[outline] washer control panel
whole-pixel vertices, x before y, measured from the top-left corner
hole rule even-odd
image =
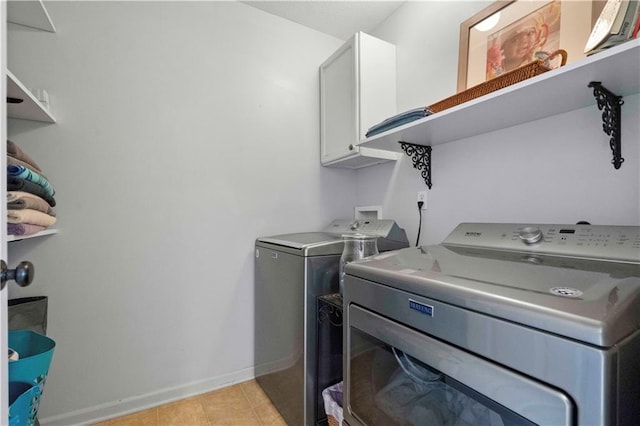
[[[446,239],[443,244],[458,245],[506,250],[527,251],[550,254],[604,259],[608,260],[640,262],[640,227],[634,226],[572,225],[532,224],[461,223]]]

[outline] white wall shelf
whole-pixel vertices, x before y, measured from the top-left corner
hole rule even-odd
[[[56,32],[55,27],[42,1],[42,0],[22,0],[18,1],[7,1],[7,21],[16,24],[51,32]]]
[[[366,140],[359,146],[401,152],[399,140],[418,145],[432,146],[466,138],[583,108],[596,105],[592,90],[587,85],[592,81],[599,81],[608,89],[621,97],[640,93],[640,39],[630,41],[595,55],[551,71],[427,117],[374,136]],[[601,131],[602,124],[598,122],[593,128]]]
[[[20,81],[17,77],[16,77],[8,70],[6,70],[7,78],[7,97],[23,99],[23,103],[7,103],[7,117],[10,118],[22,119],[52,123],[57,122],[51,114]]]
[[[58,229],[47,229],[31,235],[24,236],[8,235],[7,237],[7,241],[9,242],[20,241],[22,240],[35,238],[42,237],[58,233]]]
[[[323,166],[328,167],[332,167],[352,169],[356,170],[361,168],[379,164],[390,161],[396,161],[402,158],[401,154],[387,150],[377,149],[373,149],[364,147],[354,146],[350,154],[328,162],[323,163]]]

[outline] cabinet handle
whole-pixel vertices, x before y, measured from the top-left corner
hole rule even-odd
[[[354,145],[352,144],[351,143],[348,147],[348,148],[351,152],[354,148]]]
[[[35,271],[32,263],[28,261],[23,261],[14,269],[8,269],[6,262],[4,260],[0,260],[0,290],[4,288],[8,280],[15,280],[18,285],[22,287],[25,287],[31,284],[33,280]]]

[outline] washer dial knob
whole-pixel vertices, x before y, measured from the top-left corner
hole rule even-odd
[[[524,243],[529,245],[539,243],[543,238],[543,233],[539,228],[535,227],[525,227],[519,232],[519,237]]]

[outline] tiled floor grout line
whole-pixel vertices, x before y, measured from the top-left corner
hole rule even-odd
[[[247,393],[244,386],[241,384],[239,384],[242,393],[250,408],[254,416],[258,421],[260,424],[264,426],[264,424],[258,413],[255,408],[256,406]]]
[[[205,401],[204,394],[205,393],[197,395],[197,398],[205,415],[205,417],[207,421],[207,425],[210,426],[214,426],[212,422],[211,418],[210,418],[205,405]]]

